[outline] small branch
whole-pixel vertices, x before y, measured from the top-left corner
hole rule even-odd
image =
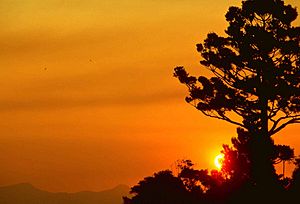
[[[206,116],[219,119],[224,120],[230,123],[240,126],[245,128],[245,126],[243,124],[236,121],[234,121],[229,118],[225,116],[220,117],[222,116],[211,115],[207,113],[206,112],[201,110],[202,113]]]
[[[287,125],[291,124],[300,123],[300,118],[294,118],[284,123],[277,128],[274,128],[274,125],[272,128],[269,132],[269,134],[270,136],[275,134],[287,126]]]

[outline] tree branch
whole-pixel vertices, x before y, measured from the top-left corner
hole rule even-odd
[[[300,118],[293,118],[291,119],[286,122],[282,124],[277,128],[276,127],[279,122],[279,119],[278,121],[276,124],[276,126],[273,125],[272,129],[269,132],[269,136],[271,136],[275,134],[287,126],[287,125],[296,123],[300,123]],[[283,116],[282,118],[284,118]],[[288,118],[287,116],[286,118]]]
[[[221,116],[211,115],[209,114],[204,111],[201,110],[202,113],[206,116],[219,119],[224,120],[230,123],[240,126],[245,128],[245,126],[243,124],[236,121],[234,121],[224,115],[225,116]]]

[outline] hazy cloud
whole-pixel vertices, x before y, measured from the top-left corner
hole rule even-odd
[[[96,107],[115,106],[127,106],[146,105],[165,102],[182,97],[182,95],[178,92],[171,93],[171,92],[163,92],[159,93],[150,93],[142,95],[129,95],[117,97],[96,96],[88,98],[84,98],[80,97],[76,98],[68,98],[62,97],[52,98],[32,99],[32,98],[20,100],[0,100],[0,111],[8,111],[31,110],[58,109],[64,108],[85,107],[93,107],[98,106]]]
[[[164,102],[176,99],[183,98],[184,94],[177,89],[172,88],[164,83],[164,75],[161,75],[155,70],[122,69],[116,70],[110,69],[110,70],[88,73],[80,75],[53,77],[45,79],[37,79],[28,84],[22,84],[8,90],[15,94],[3,94],[0,98],[0,111],[35,110],[81,107],[91,107],[123,106],[146,105]]]

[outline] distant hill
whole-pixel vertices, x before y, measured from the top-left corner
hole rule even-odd
[[[128,195],[129,187],[125,185],[120,185],[112,189],[99,192],[94,192],[86,191],[74,193],[64,193],[62,192],[58,193],[54,193],[41,190],[36,188],[30,184],[23,183],[14,185],[0,187],[0,204],[122,204],[122,196]]]

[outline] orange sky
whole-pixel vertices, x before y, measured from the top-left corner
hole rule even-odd
[[[195,44],[202,41],[208,32],[214,31],[222,34],[226,26],[224,15],[230,5],[240,5],[239,1],[177,0],[106,0],[42,0],[1,0],[0,5],[0,89],[0,185],[28,182],[40,188],[52,191],[100,190],[113,187],[121,183],[131,185],[156,171],[169,168],[176,159],[189,158],[198,164],[198,168],[213,168],[213,160],[223,143],[229,143],[231,137],[235,135],[235,127],[224,122],[206,118],[183,101],[187,91],[172,75],[174,66],[183,65],[194,73],[208,73],[200,69],[199,57],[195,49]],[[276,141],[292,145],[299,155],[300,142],[295,133],[300,131],[299,126],[291,126],[276,136]],[[300,8],[300,2],[289,0],[294,5]]]

